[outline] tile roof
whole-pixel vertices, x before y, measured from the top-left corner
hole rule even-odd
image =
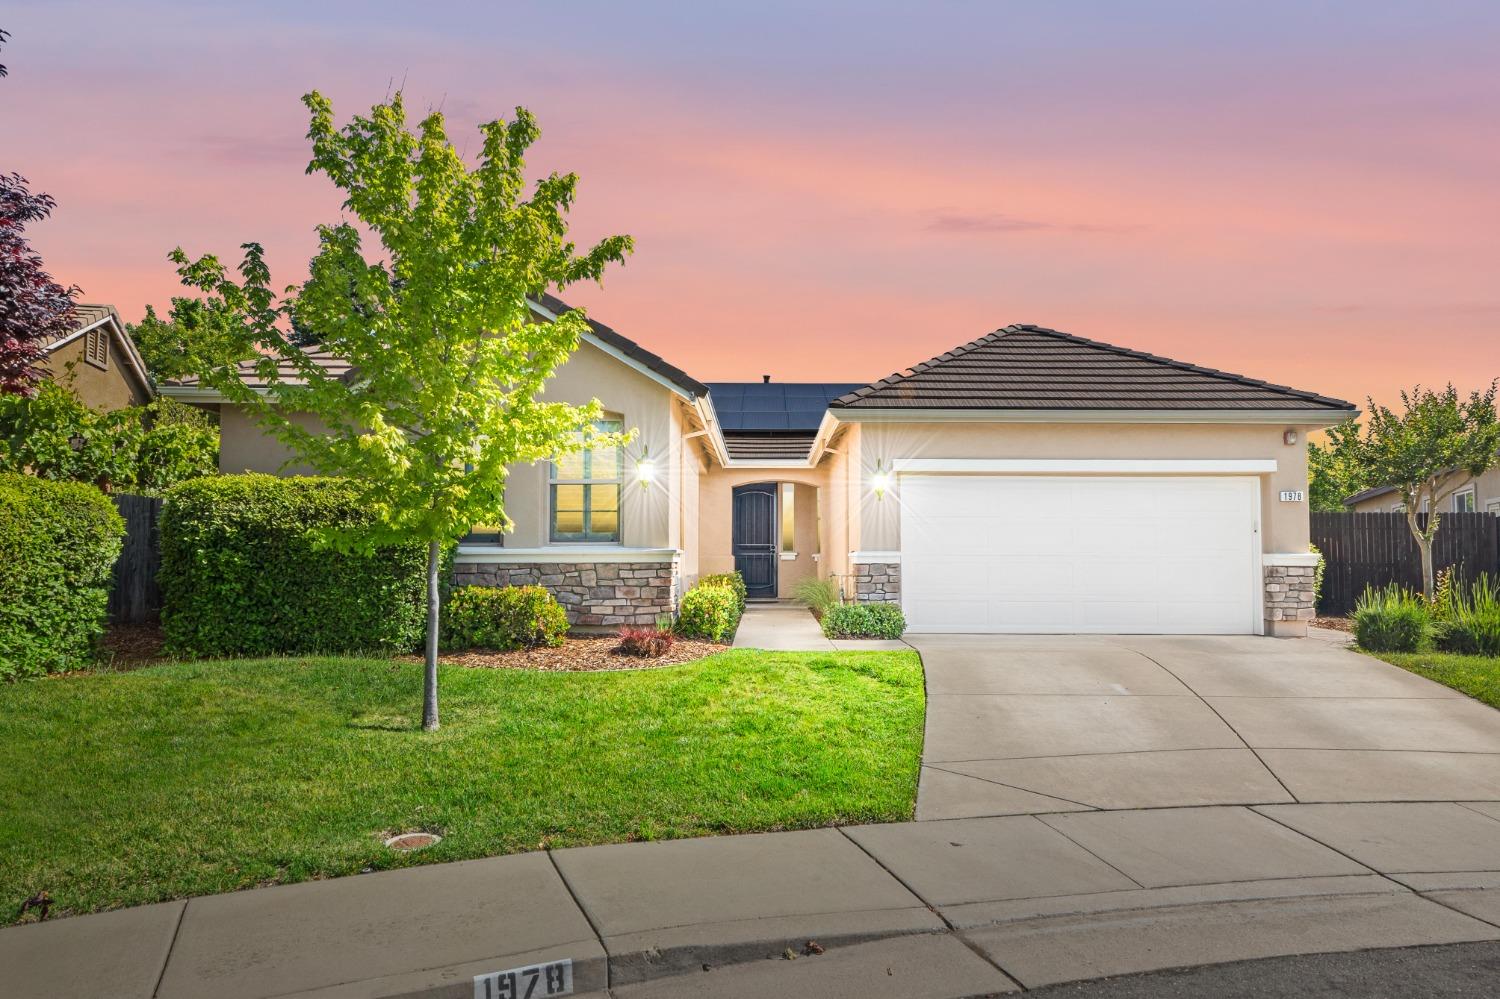
[[[592,333],[602,341],[669,381],[694,399],[708,394],[708,387],[654,353],[648,350],[609,327],[588,317],[588,322]],[[573,311],[573,307],[552,295],[543,293],[536,296],[534,301],[550,312],[558,315]]]
[[[727,430],[723,436],[728,455],[731,460],[743,460],[801,462],[806,461],[816,434],[812,432],[776,433],[738,433]]]
[[[738,431],[816,431],[831,400],[862,387],[858,383],[708,382],[709,393],[721,428],[727,433]]]
[[[307,357],[335,378],[347,373],[352,366],[348,361],[324,350],[315,348],[305,351]],[[265,388],[269,384],[256,374],[257,359],[238,362],[237,369],[241,382],[252,388]],[[277,373],[282,383],[292,385],[301,384],[302,380],[296,376],[296,368],[286,360],[277,360]],[[195,387],[199,385],[198,376],[189,376],[181,379],[164,380],[161,385],[175,387]]]
[[[672,383],[694,399],[708,393],[707,386],[609,327],[592,319],[587,319],[591,332],[603,342]],[[337,377],[346,373],[351,368],[347,361],[328,352],[315,348],[308,351],[308,357]],[[535,298],[536,304],[556,315],[573,311],[573,307],[551,295],[543,294]],[[239,365],[241,376],[251,387],[265,387],[265,381],[254,377],[255,361],[244,361]],[[163,383],[171,386],[190,387],[198,385],[194,377]],[[279,373],[289,377],[294,370],[285,362],[278,364]],[[295,380],[288,378],[289,382],[295,384]]]
[[[44,345],[44,349],[49,349],[61,341],[66,339],[79,331],[93,326],[112,317],[120,330],[124,331],[124,325],[113,306],[105,304],[91,304],[75,303],[73,311],[74,318],[71,328],[67,333],[50,338]]]
[[[1025,324],[1008,326],[912,367],[849,393],[829,403],[834,410],[859,408],[1070,410],[1264,410],[1355,411],[1348,402],[1095,341],[1037,326]]]
[[[1351,506],[1366,500],[1397,491],[1397,486],[1379,486],[1366,489],[1351,495],[1343,499],[1342,503],[1347,506]]]

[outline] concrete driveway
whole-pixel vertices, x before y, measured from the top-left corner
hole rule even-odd
[[[1493,800],[1500,797],[1500,713],[1439,685],[1364,655],[1323,642],[1252,637],[1090,636],[915,636],[908,639],[923,656],[929,705],[917,818],[932,819],[1110,809],[1305,802]]]

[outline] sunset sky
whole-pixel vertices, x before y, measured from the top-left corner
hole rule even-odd
[[[343,119],[403,85],[413,117],[441,105],[458,145],[478,148],[474,125],[525,104],[544,127],[532,165],[582,175],[573,228],[580,241],[619,231],[636,237],[637,253],[600,288],[574,288],[563,296],[701,379],[869,380],[1012,322],[1029,322],[1347,398],[1387,400],[1411,382],[1488,383],[1500,366],[1500,2],[1148,2],[748,3],[260,2],[253,4],[7,0],[0,22],[14,36],[0,53],[0,170],[17,170],[60,202],[55,217],[32,232],[53,276],[135,319],[178,289],[166,253],[174,246],[237,258],[240,242],[263,242],[279,285],[301,279],[318,223],[338,217],[338,197],[324,177],[306,177],[304,91],[322,89]]]

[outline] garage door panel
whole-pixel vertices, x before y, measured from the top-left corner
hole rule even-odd
[[[1244,633],[1257,628],[1259,584],[1255,576],[1257,481],[1251,478],[1083,476],[905,475],[902,479],[903,604],[912,630],[942,631]]]

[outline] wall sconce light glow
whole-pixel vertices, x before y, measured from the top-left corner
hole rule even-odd
[[[889,472],[883,468],[882,459],[877,459],[876,466],[871,478],[871,485],[878,500],[882,500],[891,483],[891,477]]]
[[[648,450],[636,463],[637,480],[643,488],[648,488],[655,478],[656,470],[654,460],[650,458]]]

